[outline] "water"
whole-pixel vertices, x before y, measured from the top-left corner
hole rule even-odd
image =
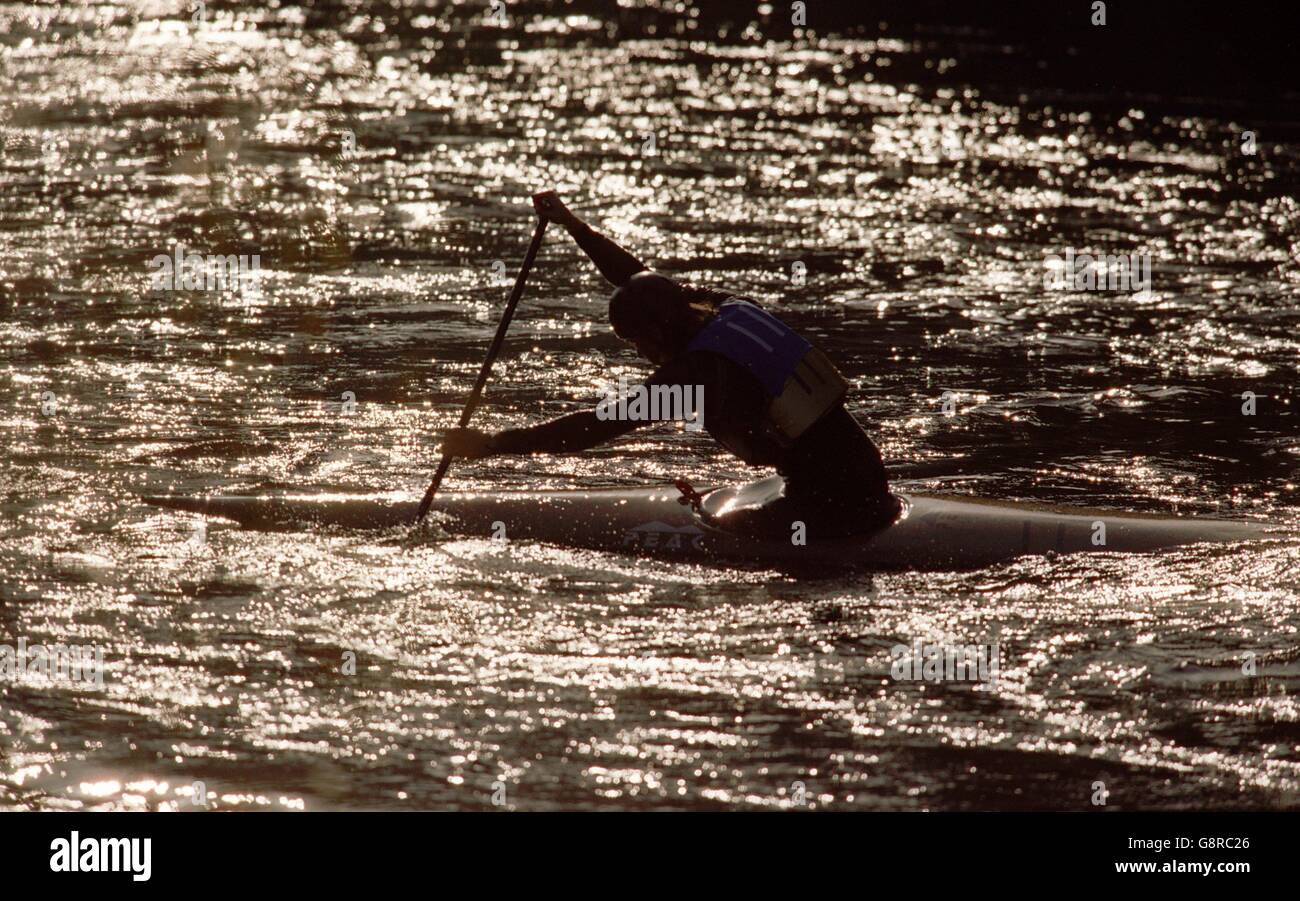
[[[485,24],[480,10],[213,5],[200,31],[177,4],[0,8],[0,415],[5,441],[0,549],[0,643],[97,645],[107,664],[103,686],[27,681],[0,685],[0,808],[187,808],[195,780],[222,809],[492,808],[574,808],[1089,809],[1100,780],[1112,808],[1295,807],[1300,796],[1300,543],[1189,549],[1156,557],[1035,558],[980,572],[810,578],[485,541],[413,541],[403,534],[257,534],[141,506],[142,493],[422,489],[479,362],[532,227],[527,195],[554,186],[591,220],[661,270],[755,295],[828,350],[853,382],[852,405],[911,489],[1297,523],[1300,214],[1296,126],[1277,105],[1185,96],[1168,105],[1047,86],[962,85],[962,61],[988,59],[991,44],[967,33],[916,45],[890,34],[780,39],[671,11],[519,7],[506,27]],[[645,371],[602,323],[608,290],[561,230],[551,228],[478,422],[497,429],[575,410],[619,375]],[[660,428],[574,458],[505,458],[455,466],[448,490],[708,482],[747,476],[704,437]],[[889,679],[890,648],[899,642],[976,643],[997,631],[1005,659],[996,685],[900,684]],[[260,295],[149,291],[148,261],[181,245],[204,254],[260,254]],[[1068,249],[1152,254],[1153,294],[1047,292],[1042,258]],[[1240,153],[1242,121],[1262,134],[1257,155]]]

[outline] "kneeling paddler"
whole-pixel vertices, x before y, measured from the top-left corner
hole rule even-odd
[[[785,479],[784,497],[760,512],[738,516],[731,524],[742,529],[788,533],[790,519],[810,517],[840,529],[859,530],[881,526],[896,517],[900,504],[890,492],[879,450],[842,404],[848,385],[823,353],[751,300],[722,291],[683,284],[649,270],[624,249],[580,220],[550,191],[534,200],[539,214],[565,227],[615,289],[608,311],[615,334],[634,345],[639,354],[658,366],[642,387],[680,387],[682,395],[701,385],[703,396],[703,428],[726,449],[749,465],[775,467]],[[495,454],[570,453],[592,448],[646,424],[647,420],[612,418],[599,407],[534,426],[491,434],[472,428],[450,430],[442,450],[457,457],[476,458]]]

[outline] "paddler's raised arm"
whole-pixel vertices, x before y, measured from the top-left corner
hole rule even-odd
[[[595,264],[603,276],[616,287],[623,287],[632,276],[648,268],[627,251],[609,238],[595,231],[564,205],[554,191],[539,194],[534,197],[534,206],[540,216],[563,226]]]

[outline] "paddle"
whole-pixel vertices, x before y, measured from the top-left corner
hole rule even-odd
[[[527,277],[541,244],[547,222],[546,218],[539,218],[515,284],[507,303],[472,390],[459,418],[459,428],[466,428],[479,402],[493,364],[500,350],[516,307],[522,295]],[[419,525],[424,519],[451,464],[453,456],[444,454],[418,509],[415,524]]]

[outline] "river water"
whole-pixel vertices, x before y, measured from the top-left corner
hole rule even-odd
[[[197,781],[214,809],[1021,809],[1143,808],[1280,808],[1300,805],[1300,542],[1192,548],[1155,557],[1034,558],[975,572],[805,577],[507,543],[356,533],[261,534],[143,506],[139,495],[172,492],[421,490],[437,460],[436,431],[455,420],[532,229],[528,195],[546,186],[658,269],[755,296],[825,348],[854,383],[850,402],[907,488],[1152,512],[1197,513],[1298,524],[1300,321],[1300,132],[1282,107],[1183,96],[1177,105],[1045,87],[1015,90],[963,80],[962,61],[990,56],[979,37],[765,36],[762,23],[721,34],[705,15],[600,4],[512,7],[504,25],[475,7],[211,6],[197,25],[183,3],[0,7],[0,643],[94,645],[104,657],[102,685],[30,676],[0,683],[0,808],[192,809]],[[551,228],[477,422],[498,429],[577,409],[617,376],[646,370],[603,324],[608,289],[561,229]],[[502,458],[455,466],[446,490],[721,482],[749,476],[701,435],[663,428],[575,457]],[[1002,672],[992,684],[903,683],[890,679],[890,648],[902,642],[969,644],[998,635]],[[1047,290],[1043,259],[1069,250],[1151,254],[1150,292]],[[149,262],[177,250],[259,257],[257,276],[233,292],[151,291]]]

